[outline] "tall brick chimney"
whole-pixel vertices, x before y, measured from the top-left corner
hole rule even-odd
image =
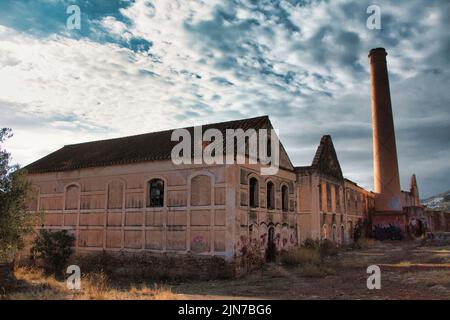
[[[388,74],[386,60],[387,53],[384,48],[375,48],[370,51],[369,55],[371,82],[372,108],[373,141],[374,175],[375,209],[377,217],[374,222],[383,225],[395,224],[400,226],[405,224],[402,215],[401,194],[397,154],[394,126],[391,102]]]

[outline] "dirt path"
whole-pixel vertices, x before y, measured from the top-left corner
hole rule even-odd
[[[344,252],[336,260],[335,274],[317,278],[301,276],[297,269],[288,269],[282,266],[273,264],[269,265],[263,270],[240,279],[227,281],[190,282],[172,286],[172,291],[193,299],[343,299],[450,299],[450,247],[422,247],[417,243],[413,242],[397,243],[378,243],[373,247],[368,249]],[[369,265],[378,265],[381,269],[381,290],[368,290],[366,283],[368,275],[365,271]]]

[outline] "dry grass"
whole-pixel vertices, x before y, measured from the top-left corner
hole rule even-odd
[[[170,287],[145,280],[136,280],[134,285],[114,279],[108,279],[102,272],[87,274],[82,278],[81,291],[68,291],[65,283],[45,275],[38,269],[18,268],[15,275],[22,283],[15,292],[3,297],[9,299],[186,299],[339,299],[450,299],[450,247],[421,247],[415,242],[376,242],[373,248],[357,250],[343,250],[335,257],[323,257],[319,259],[318,254],[301,249],[284,258],[291,261],[291,265],[271,263],[259,271],[234,279],[206,281],[198,280],[170,282]],[[382,267],[382,290],[375,292],[366,288],[367,273],[366,268],[373,263]]]
[[[412,272],[408,272],[403,275],[402,281],[408,283],[419,283],[425,286],[430,287],[437,285],[441,285],[448,288],[450,292],[450,269],[448,270],[424,270]]]
[[[336,273],[335,269],[334,260],[327,257],[321,256],[320,248],[311,248],[301,247],[285,253],[281,258],[282,264],[288,267],[294,267],[293,271],[302,277],[319,278],[334,274]]]
[[[287,252],[282,255],[281,260],[282,263],[287,266],[292,266],[313,265],[320,265],[321,261],[320,253],[318,249],[313,249],[301,247],[301,248],[294,249]]]
[[[128,288],[122,287],[114,287],[108,278],[104,273],[90,273],[82,276],[81,283],[81,290],[71,290],[67,289],[65,281],[58,281],[52,276],[45,275],[40,269],[20,267],[16,269],[15,275],[19,283],[18,287],[16,291],[2,296],[3,299],[22,300],[64,300],[68,299],[81,300],[114,300],[118,299],[123,300],[131,299],[136,300],[171,300],[184,299],[184,296],[172,292],[170,287],[155,285],[149,286],[145,283],[132,286]]]
[[[313,278],[321,278],[329,275],[333,275],[337,273],[336,272],[335,269],[330,266],[324,265],[320,265],[307,263],[302,266],[298,268],[299,275],[304,277]]]
[[[358,241],[352,245],[360,249],[367,249],[375,247],[377,243],[377,241],[373,239],[364,237],[359,239],[358,240]]]

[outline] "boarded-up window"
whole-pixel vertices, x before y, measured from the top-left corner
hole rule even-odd
[[[211,204],[211,177],[204,175],[200,175],[195,177],[191,180],[191,206],[205,206]]]
[[[79,191],[79,187],[76,185],[71,185],[66,188],[65,205],[65,209],[68,210],[74,210],[78,209]]]
[[[116,180],[117,181],[113,181],[108,184],[108,209],[121,209],[123,205],[123,195],[124,189],[123,182]]]

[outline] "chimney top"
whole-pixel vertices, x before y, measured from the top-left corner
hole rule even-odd
[[[375,56],[381,56],[385,57],[387,54],[386,50],[384,48],[380,47],[379,48],[375,48],[370,50],[368,57]]]

